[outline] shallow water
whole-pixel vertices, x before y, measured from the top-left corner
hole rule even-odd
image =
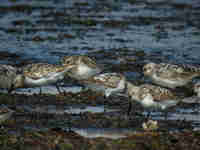
[[[108,53],[112,51],[113,55],[117,55],[119,49],[126,49],[132,54],[136,51],[143,51],[147,53],[153,53],[158,52],[169,59],[168,61],[185,62],[198,63],[198,58],[200,54],[199,50],[200,46],[199,40],[200,36],[199,31],[199,9],[200,5],[197,0],[189,1],[181,1],[177,0],[171,1],[137,1],[130,3],[133,1],[97,1],[93,2],[87,1],[42,1],[32,0],[31,2],[27,0],[11,1],[3,0],[0,5],[0,37],[1,51],[18,54],[19,59],[0,60],[2,62],[19,63],[24,60],[39,61],[54,63],[58,62],[60,56],[76,54],[89,54],[100,52]]]
[[[84,0],[54,0],[50,1],[28,0],[2,0],[0,4],[0,63],[12,64],[20,66],[32,62],[39,62],[58,63],[61,56],[79,54],[88,55],[96,58],[97,62],[104,65],[108,71],[119,72],[123,73],[127,79],[137,83],[150,82],[142,76],[142,68],[143,64],[150,61],[161,62],[183,63],[200,64],[199,58],[200,56],[200,23],[199,19],[200,15],[200,2],[197,0],[136,0],[112,0],[104,1],[100,0],[94,1]],[[83,92],[83,87],[74,86],[61,87],[67,94],[72,93],[72,96],[64,96],[62,100],[52,97],[50,102],[43,97],[39,96],[40,88],[20,89],[14,92],[18,97],[36,94],[36,98],[38,102],[32,102],[32,96],[26,104],[22,103],[29,98],[16,99],[11,96],[12,105],[6,100],[6,96],[2,97],[2,101],[12,107],[16,111],[15,116],[21,125],[20,118],[25,118],[32,119],[30,113],[37,112],[42,116],[41,122],[48,125],[37,125],[37,122],[24,125],[24,128],[29,129],[33,127],[37,129],[50,128],[53,121],[53,127],[60,126],[59,118],[53,118],[48,121],[50,115],[63,115],[62,121],[68,125],[71,123],[76,131],[85,136],[90,136],[87,132],[98,132],[92,137],[98,137],[105,133],[106,136],[113,132],[98,128],[101,124],[107,127],[113,127],[117,129],[118,124],[124,128],[133,127],[141,127],[141,123],[140,118],[144,118],[146,112],[136,108],[136,111],[143,115],[139,116],[131,116],[135,119],[127,121],[127,116],[123,114],[126,110],[122,108],[105,108],[118,117],[123,119],[115,120],[111,120],[115,117],[106,118],[108,114],[105,114],[105,123],[100,116],[100,123],[98,122],[99,116],[94,115],[104,113],[103,98],[99,96],[94,97],[88,96],[76,96]],[[185,119],[195,130],[199,129],[200,120],[199,113],[199,98],[185,98],[187,107],[179,107],[169,113],[169,122],[174,125],[168,126],[167,122],[163,129],[167,126],[169,130],[174,129],[179,129],[174,122]],[[58,95],[57,89],[51,85],[47,87],[42,87],[42,94]],[[86,122],[73,117],[74,113],[77,115],[81,113],[93,113]],[[160,111],[152,114],[152,119],[159,120],[163,125],[164,115]],[[43,114],[47,114],[47,121],[42,121]],[[54,101],[63,107],[58,107],[51,101]],[[115,137],[120,137],[125,135],[116,133]],[[96,127],[97,129],[90,131],[90,126]],[[83,103],[83,108],[76,107]],[[47,102],[39,102],[44,98]],[[72,123],[68,120],[70,115]],[[122,104],[114,104],[119,107]],[[29,114],[22,114],[23,111]],[[89,130],[82,130],[83,127]],[[122,102],[127,101],[122,98]],[[68,116],[65,119],[66,112]]]

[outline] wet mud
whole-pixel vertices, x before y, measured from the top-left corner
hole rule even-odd
[[[200,50],[200,24],[199,20],[200,14],[200,4],[198,0],[185,1],[177,0],[122,0],[99,0],[95,1],[83,0],[68,0],[64,1],[58,0],[2,0],[0,4],[0,64],[10,64],[18,67],[35,62],[45,62],[58,64],[61,57],[67,55],[87,55],[96,59],[98,64],[104,66],[106,72],[119,72],[125,75],[128,80],[138,85],[143,83],[152,82],[143,76],[142,69],[143,65],[151,61],[158,63],[162,62],[169,63],[188,63],[194,65],[199,65]],[[3,104],[13,111],[12,115],[3,113],[0,118],[0,149],[5,150],[23,149],[46,150],[50,150],[81,149],[89,149],[93,150],[104,149],[139,149],[144,150],[148,149],[152,150],[185,149],[198,150],[200,143],[200,98],[196,96],[192,90],[191,86],[173,90],[185,102],[179,104],[175,107],[167,110],[168,115],[165,119],[165,112],[157,110],[151,113],[150,118],[147,118],[148,111],[143,108],[135,102],[129,113],[129,98],[121,96],[112,96],[106,99],[102,94],[86,90],[71,79],[66,79],[62,86],[63,93],[59,94],[55,87],[43,87],[41,94],[39,88],[29,89],[18,89],[11,94],[9,94],[2,90],[0,93],[0,104]],[[150,119],[154,120],[158,122],[158,129],[147,131],[141,125]]]

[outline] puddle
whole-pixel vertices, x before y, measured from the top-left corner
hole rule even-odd
[[[31,95],[36,94],[40,94],[40,88],[38,87],[34,88],[27,88],[17,89],[13,92],[17,94]],[[61,92],[70,93],[68,92],[73,93],[79,93],[83,91],[83,88],[79,86],[68,86],[66,87],[60,87],[61,91]],[[59,93],[56,87],[54,86],[43,86],[45,87],[41,87],[42,93],[43,94],[48,94],[55,95],[59,94]],[[5,92],[7,91],[3,91],[1,92]]]
[[[103,106],[71,106],[58,106],[54,105],[36,106],[32,107],[27,105],[21,105],[16,107],[18,108],[16,109],[21,110],[25,110],[23,111],[31,113],[33,112],[49,114],[57,114],[62,115],[67,113],[68,114],[75,114],[79,115],[80,113],[84,113],[88,112],[93,113],[100,113],[113,112],[117,112],[121,110],[117,109],[112,109],[106,108]]]
[[[165,120],[165,119],[169,120],[173,121],[172,120],[176,121],[179,120],[177,121],[183,120],[188,122],[192,122],[194,123],[199,122],[200,124],[200,117],[198,112],[198,114],[184,113],[172,113],[168,114],[167,118],[165,118],[164,114],[162,115],[155,115],[150,118],[160,121],[158,120]]]
[[[151,112],[150,118],[151,117],[152,119],[159,120],[157,121],[161,120],[161,121],[166,119],[168,120],[172,120],[170,121],[175,120],[173,121],[178,120],[184,120],[190,122],[195,122],[193,123],[199,122],[200,124],[200,115],[199,117],[200,111],[199,104],[194,103],[194,105],[192,102],[192,106],[186,106],[182,108],[182,107],[173,108],[173,109],[171,112],[169,108],[168,110],[169,112],[167,114],[167,118],[165,118],[165,112],[163,111],[155,111]],[[148,112],[147,111],[143,111],[145,112],[142,112],[143,116],[147,116]],[[191,105],[189,102],[187,105]],[[167,113],[167,110],[166,111]]]
[[[100,137],[113,139],[126,138],[126,137],[131,135],[132,134],[137,133],[132,129],[104,129],[94,128],[80,129],[76,128],[72,128],[71,130],[80,135],[86,138],[98,138]]]
[[[171,120],[182,120],[196,122],[200,122],[200,118],[199,114],[193,115],[195,114],[179,114],[175,113],[173,114],[168,118]]]
[[[86,113],[84,112],[96,113],[111,112],[116,112],[121,110],[117,109],[112,109],[106,108],[103,106],[85,106],[87,107],[80,108],[76,108],[70,107],[70,108],[65,110],[65,113],[75,114]]]

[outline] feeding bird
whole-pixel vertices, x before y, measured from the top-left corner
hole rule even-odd
[[[200,76],[200,68],[194,66],[188,65],[178,64],[180,65],[169,64],[163,63],[157,64],[152,62],[147,64],[143,66],[144,75],[145,75],[151,78],[153,82],[159,85],[164,86],[169,88],[173,88],[180,87],[184,86],[191,82],[193,78]]]

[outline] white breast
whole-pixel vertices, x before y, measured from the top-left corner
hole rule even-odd
[[[91,71],[93,70],[86,65],[80,65],[78,68],[78,74],[81,75],[87,74]]]
[[[117,88],[121,90],[124,90],[125,88],[125,83],[126,85],[125,80],[121,79],[119,83]]]
[[[150,107],[154,105],[155,103],[153,99],[152,95],[148,94],[148,95],[144,97],[144,98],[141,102],[144,107]]]
[[[58,72],[60,73],[52,73],[52,75],[45,77],[37,79],[36,80],[28,77],[25,78],[25,86],[32,87],[43,86],[53,84],[57,82],[58,80],[62,80],[64,77],[64,76],[63,72]]]
[[[170,79],[172,80],[169,79],[158,77],[155,73],[152,78],[153,78],[153,79],[157,84],[171,88],[176,88],[176,87],[185,85],[187,82],[187,80],[183,80],[181,81],[177,79],[178,80]]]

